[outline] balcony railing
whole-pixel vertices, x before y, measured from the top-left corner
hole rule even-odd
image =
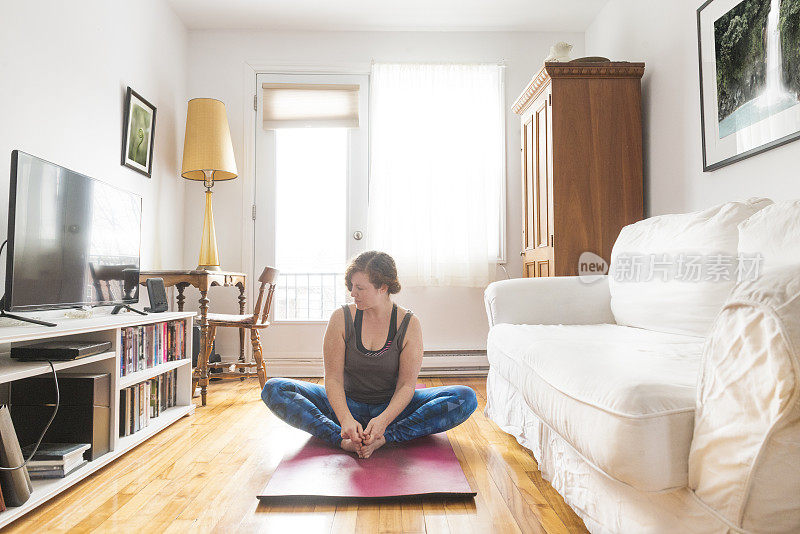
[[[335,309],[346,302],[347,291],[344,282],[344,273],[280,273],[274,296],[274,320],[300,321],[309,320],[328,320]]]

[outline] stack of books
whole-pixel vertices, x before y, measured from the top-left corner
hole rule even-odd
[[[122,356],[120,360],[120,377],[139,371],[170,361],[185,359],[185,321],[172,321],[148,325],[124,328],[122,330],[120,342]]]
[[[42,443],[33,457],[27,464],[28,473],[32,479],[63,478],[87,463],[82,455],[92,446],[88,444],[53,443]],[[23,455],[27,458],[33,450],[33,444],[23,448]]]
[[[157,417],[166,409],[173,407],[177,404],[177,370],[171,370],[153,378],[120,390],[120,436],[122,437],[130,435],[148,426],[150,419]]]

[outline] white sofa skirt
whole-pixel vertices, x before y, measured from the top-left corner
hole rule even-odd
[[[487,400],[484,415],[493,421],[504,431],[514,436],[521,445],[532,451],[542,475],[582,519],[591,533],[729,533],[729,528],[709,513],[688,488],[659,493],[644,492],[612,479],[594,467],[558,435],[541,422],[527,405],[522,394],[490,365],[487,381]]]

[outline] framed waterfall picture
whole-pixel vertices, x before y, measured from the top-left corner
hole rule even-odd
[[[150,177],[152,169],[153,149],[156,112],[156,108],[128,86],[125,101],[123,124],[121,164]]]
[[[697,10],[703,155],[703,171],[710,171],[800,138],[800,0],[709,0]]]

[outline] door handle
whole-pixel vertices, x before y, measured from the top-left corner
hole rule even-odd
[[[363,237],[363,233],[360,231],[355,231],[353,234],[353,238],[356,240],[361,240]]]

